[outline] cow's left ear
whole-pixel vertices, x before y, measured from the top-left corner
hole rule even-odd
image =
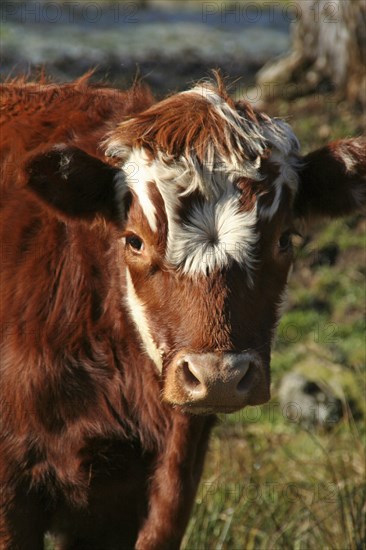
[[[101,216],[109,221],[116,222],[121,221],[122,194],[119,186],[124,187],[123,182],[118,180],[122,178],[121,171],[109,165],[77,148],[60,145],[46,151],[31,156],[26,160],[23,171],[23,184],[41,200],[43,204],[63,217],[77,219],[92,220],[97,216]]]
[[[304,157],[302,166],[299,173],[300,179],[299,189],[295,199],[294,209],[297,216],[307,221],[313,218],[324,217],[338,217],[348,215],[366,208],[366,138],[356,138],[332,142],[328,145],[311,153]]]

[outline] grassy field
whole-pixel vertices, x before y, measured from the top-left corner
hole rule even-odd
[[[358,550],[365,548],[366,532],[365,435],[365,320],[364,315],[366,262],[365,219],[359,216],[339,221],[332,221],[311,229],[311,240],[297,246],[297,259],[290,286],[288,307],[279,327],[272,363],[272,400],[269,404],[224,417],[214,433],[194,511],[183,545],[184,550],[271,550],[307,550],[311,549]],[[362,115],[331,96],[305,98],[290,102],[276,100],[265,107],[270,114],[286,118],[294,128],[306,152],[334,138],[358,135],[364,131]],[[329,384],[342,401],[343,419],[336,424],[311,428],[291,421],[279,403],[277,390],[282,376],[292,369],[314,380]]]

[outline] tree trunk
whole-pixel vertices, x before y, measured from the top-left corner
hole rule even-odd
[[[268,95],[268,90],[275,94],[287,87],[286,96],[299,96],[321,90],[334,90],[352,102],[366,106],[366,0],[298,0],[292,39],[292,52],[288,56],[269,63],[262,68],[257,75],[257,82]]]

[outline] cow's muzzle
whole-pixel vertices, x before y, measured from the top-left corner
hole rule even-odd
[[[201,353],[188,353],[180,352],[168,367],[166,374],[164,396],[166,400],[175,405],[179,405],[195,414],[205,414],[219,412],[232,412],[240,409],[247,405],[252,405],[266,402],[269,398],[269,377],[266,373],[262,361],[256,352],[236,353],[219,352]]]

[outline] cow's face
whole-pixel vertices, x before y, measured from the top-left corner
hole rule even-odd
[[[291,238],[297,218],[320,214],[341,215],[351,212],[364,201],[365,153],[362,143],[356,140],[341,142],[300,159],[296,137],[287,125],[253,112],[249,105],[232,103],[223,90],[201,85],[191,91],[173,96],[120,125],[107,140],[107,153],[119,167],[115,171],[94,159],[88,161],[84,153],[72,156],[78,164],[78,182],[85,175],[85,187],[90,186],[90,172],[96,187],[90,195],[95,204],[88,208],[113,219],[116,209],[123,211],[124,223],[120,238],[124,259],[120,264],[123,284],[123,298],[134,322],[143,347],[162,377],[163,399],[193,413],[230,412],[251,404],[264,403],[269,397],[270,376],[269,371],[271,343],[286,291],[286,286],[293,259]],[[40,165],[33,161],[30,180],[34,190],[45,195],[44,176],[41,190],[34,174],[42,170],[53,174],[54,166],[47,155]],[[118,186],[108,186],[105,181],[114,179]],[[65,212],[67,204],[53,205]],[[98,195],[98,181],[104,184]]]
[[[144,346],[164,378],[164,398],[193,412],[232,411],[249,404],[264,403],[269,397],[269,367],[271,342],[285,293],[287,280],[292,261],[291,234],[293,230],[292,207],[297,185],[297,141],[288,127],[263,117],[258,118],[248,106],[235,106],[225,95],[208,87],[198,87],[192,91],[174,96],[118,128],[109,141],[108,153],[125,159],[122,166],[131,198],[124,233],[126,301]]]
[[[269,398],[269,364],[271,340],[285,293],[287,279],[292,260],[290,204],[290,197],[285,193],[279,210],[272,220],[256,220],[252,210],[240,212],[240,192],[233,191],[234,197],[218,200],[209,206],[199,198],[191,202],[183,223],[188,235],[175,243],[180,249],[180,258],[189,264],[188,269],[174,263],[167,254],[169,224],[163,204],[160,210],[159,230],[154,231],[147,222],[138,196],[133,198],[124,235],[126,290],[126,301],[146,350],[165,378],[164,397],[173,403],[184,405],[193,410],[233,410],[248,404],[260,404]],[[231,240],[231,233],[236,230],[242,241]],[[210,228],[218,233],[216,237],[208,232]],[[220,206],[224,211],[220,219]]]

